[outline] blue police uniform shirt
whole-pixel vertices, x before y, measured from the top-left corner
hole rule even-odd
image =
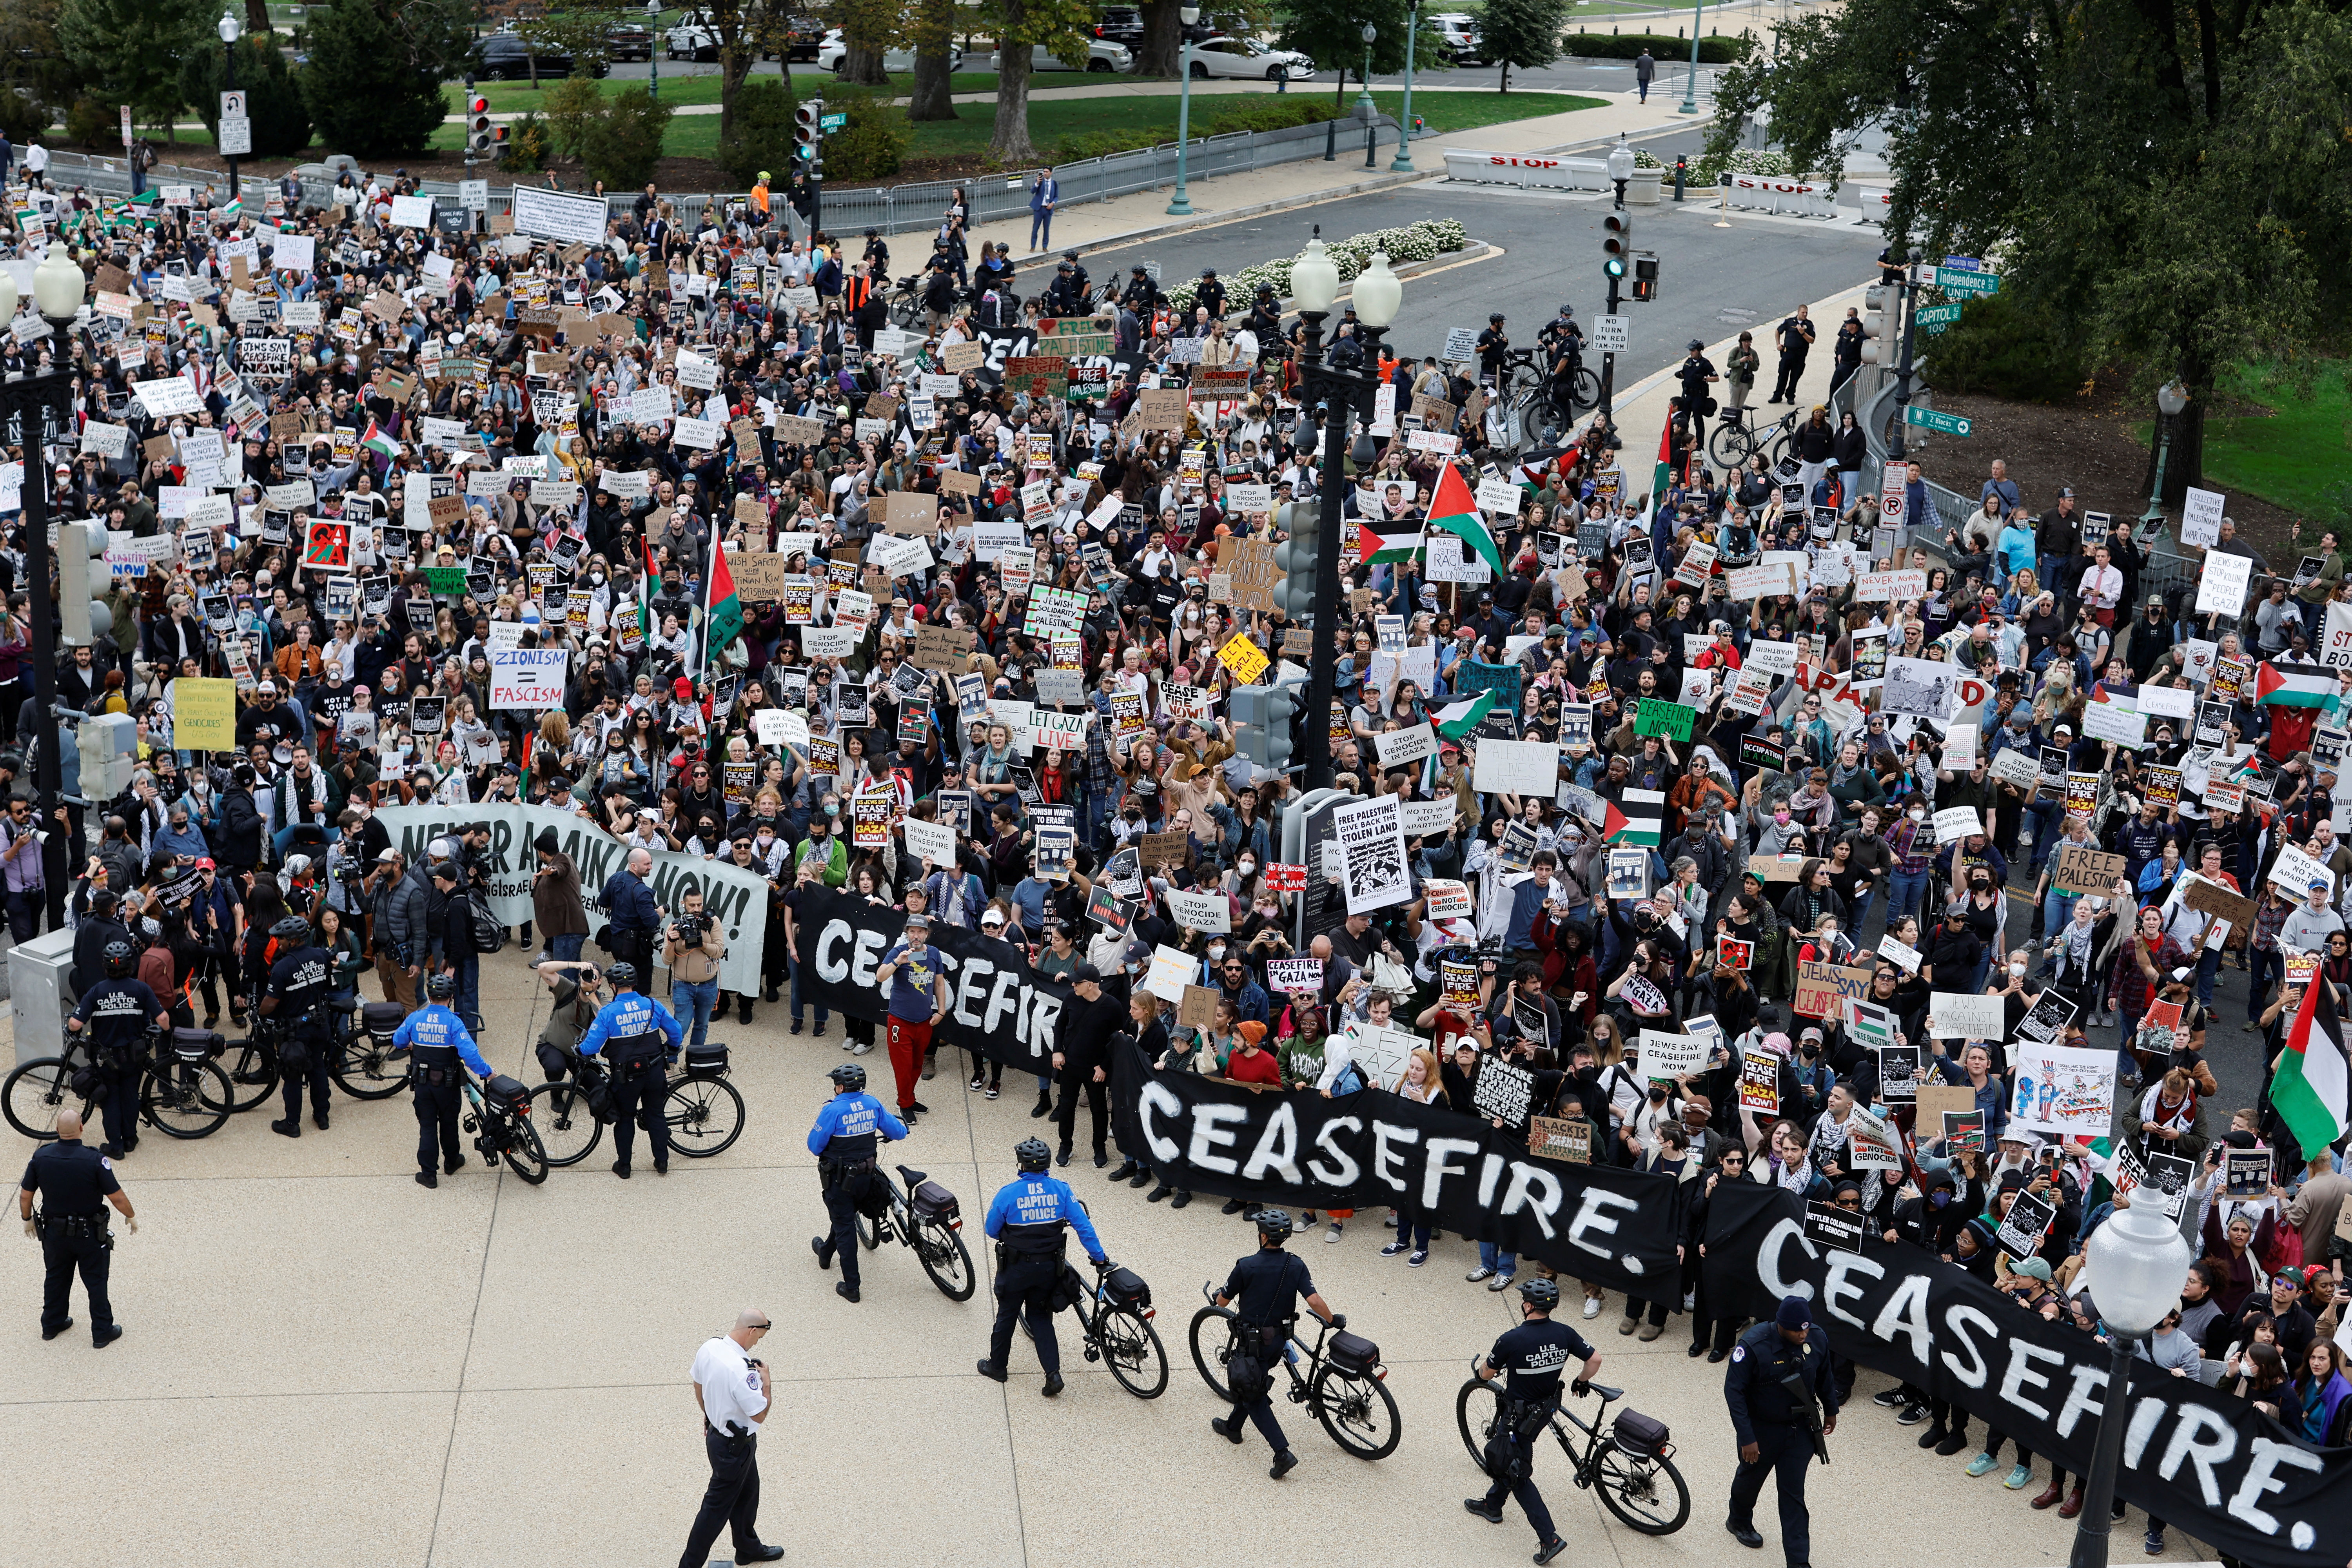
[[[810,1152],[836,1160],[872,1160],[876,1154],[877,1132],[893,1142],[906,1138],[909,1132],[903,1121],[873,1095],[861,1091],[835,1095],[822,1106],[807,1140]]]
[[[667,1037],[671,1049],[677,1049],[685,1036],[681,1026],[660,1002],[637,991],[624,992],[601,1008],[578,1046],[583,1057],[597,1057],[608,1041],[625,1040],[657,1031]]]
[[[1806,1341],[1795,1345],[1782,1339],[1777,1323],[1768,1321],[1748,1329],[1735,1345],[1727,1368],[1725,1395],[1739,1445],[1756,1442],[1756,1426],[1792,1426],[1798,1425],[1796,1397],[1781,1380],[1795,1372],[1810,1385],[1825,1423],[1840,1405],[1826,1331],[1818,1324],[1810,1325]]]
[[[1106,1255],[1088,1215],[1077,1204],[1068,1184],[1049,1173],[1023,1174],[1002,1187],[992,1198],[984,1224],[985,1234],[992,1239],[1003,1240],[1026,1256],[1048,1255],[1058,1246],[1060,1227],[1066,1223],[1076,1229],[1091,1259],[1100,1262]]]
[[[280,998],[274,1018],[291,1023],[309,1022],[313,1010],[330,994],[332,964],[331,956],[321,947],[305,946],[281,955],[271,964],[265,994]]]
[[[94,1043],[113,1047],[139,1043],[152,1022],[166,1010],[149,987],[138,980],[108,978],[83,993],[73,1016],[82,1022]]]
[[[1236,1261],[1223,1291],[1234,1303],[1240,1321],[1262,1328],[1284,1324],[1297,1316],[1299,1299],[1317,1293],[1305,1261],[1285,1250],[1263,1248]]]
[[[406,1018],[395,1032],[394,1045],[412,1048],[415,1059],[428,1066],[446,1066],[452,1052],[477,1076],[487,1080],[494,1071],[482,1057],[462,1019],[452,1009],[438,1004],[430,1004]]]
[[[888,1011],[891,1017],[903,1021],[920,1024],[931,1021],[937,994],[934,983],[941,971],[940,951],[928,943],[917,948],[902,942],[892,947],[883,957],[882,963],[898,965],[892,976]]]
[[[97,1150],[79,1142],[59,1141],[43,1145],[33,1153],[19,1184],[22,1190],[44,1196],[44,1212],[67,1216],[89,1216],[103,1213],[105,1197],[121,1190],[110,1161]]]
[[[1570,1325],[1547,1319],[1531,1319],[1499,1337],[1485,1359],[1506,1375],[1507,1391],[1513,1399],[1547,1404],[1558,1399],[1565,1371],[1571,1366],[1579,1368],[1594,1354],[1592,1347]]]

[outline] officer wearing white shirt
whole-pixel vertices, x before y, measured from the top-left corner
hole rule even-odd
[[[703,1418],[711,1478],[680,1562],[680,1568],[703,1568],[722,1527],[731,1527],[735,1559],[740,1563],[772,1562],[784,1556],[782,1547],[760,1543],[756,1531],[760,1489],[756,1460],[757,1430],[772,1411],[771,1379],[763,1363],[749,1354],[772,1326],[765,1312],[745,1309],[731,1332],[708,1340],[695,1356],[691,1374]]]

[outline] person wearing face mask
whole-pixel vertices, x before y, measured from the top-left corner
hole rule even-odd
[[[793,858],[795,864],[814,859],[819,863],[819,878],[825,886],[839,889],[848,880],[848,858],[840,829],[840,803],[837,796],[828,792],[810,818],[807,837],[797,847]]]
[[[1933,878],[1936,838],[1925,803],[1916,800],[1906,806],[1902,816],[1885,835],[1886,848],[1891,858],[1887,927],[1891,930],[1907,917],[1918,915]]]

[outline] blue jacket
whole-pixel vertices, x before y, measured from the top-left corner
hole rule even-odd
[[[1100,1262],[1107,1257],[1085,1210],[1078,1205],[1068,1184],[1049,1173],[1023,1174],[999,1190],[992,1199],[985,1221],[985,1233],[992,1238],[1001,1238],[1008,1225],[1024,1227],[1070,1225],[1077,1230],[1091,1259]]]
[[[1521,951],[1533,949],[1532,924],[1536,914],[1541,910],[1544,899],[1550,884],[1548,879],[1530,877],[1513,890],[1513,903],[1504,943],[1507,951]]]
[[[872,1095],[861,1091],[848,1094],[837,1094],[822,1106],[806,1142],[811,1153],[824,1154],[830,1143],[836,1139],[864,1139],[870,1150],[870,1141],[877,1131],[893,1142],[906,1138],[908,1131],[899,1118]]]
[[[1034,213],[1044,211],[1046,204],[1058,202],[1058,182],[1049,175],[1032,184],[1029,196],[1030,210]]]
[[[485,1060],[458,1014],[440,1004],[430,1004],[407,1017],[395,1032],[395,1045],[418,1050],[453,1049],[473,1073],[485,1080],[493,1075],[493,1069]]]
[[[677,1021],[660,1002],[642,993],[628,990],[603,1006],[582,1038],[579,1048],[583,1057],[596,1057],[608,1041],[629,1038],[657,1031],[665,1036],[674,1051],[683,1040],[683,1029]]]
[[[624,868],[608,879],[601,892],[610,923],[617,930],[651,931],[658,928],[662,912],[649,885]]]

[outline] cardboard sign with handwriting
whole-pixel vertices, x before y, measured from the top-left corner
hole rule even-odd
[[[934,496],[906,490],[886,491],[885,528],[890,533],[902,535],[936,536],[939,531],[938,502]]]
[[[2126,857],[2062,841],[2058,847],[2057,862],[2052,875],[2053,885],[2063,890],[2084,895],[2105,895],[2112,893],[2117,881],[2124,877],[2127,862]]]

